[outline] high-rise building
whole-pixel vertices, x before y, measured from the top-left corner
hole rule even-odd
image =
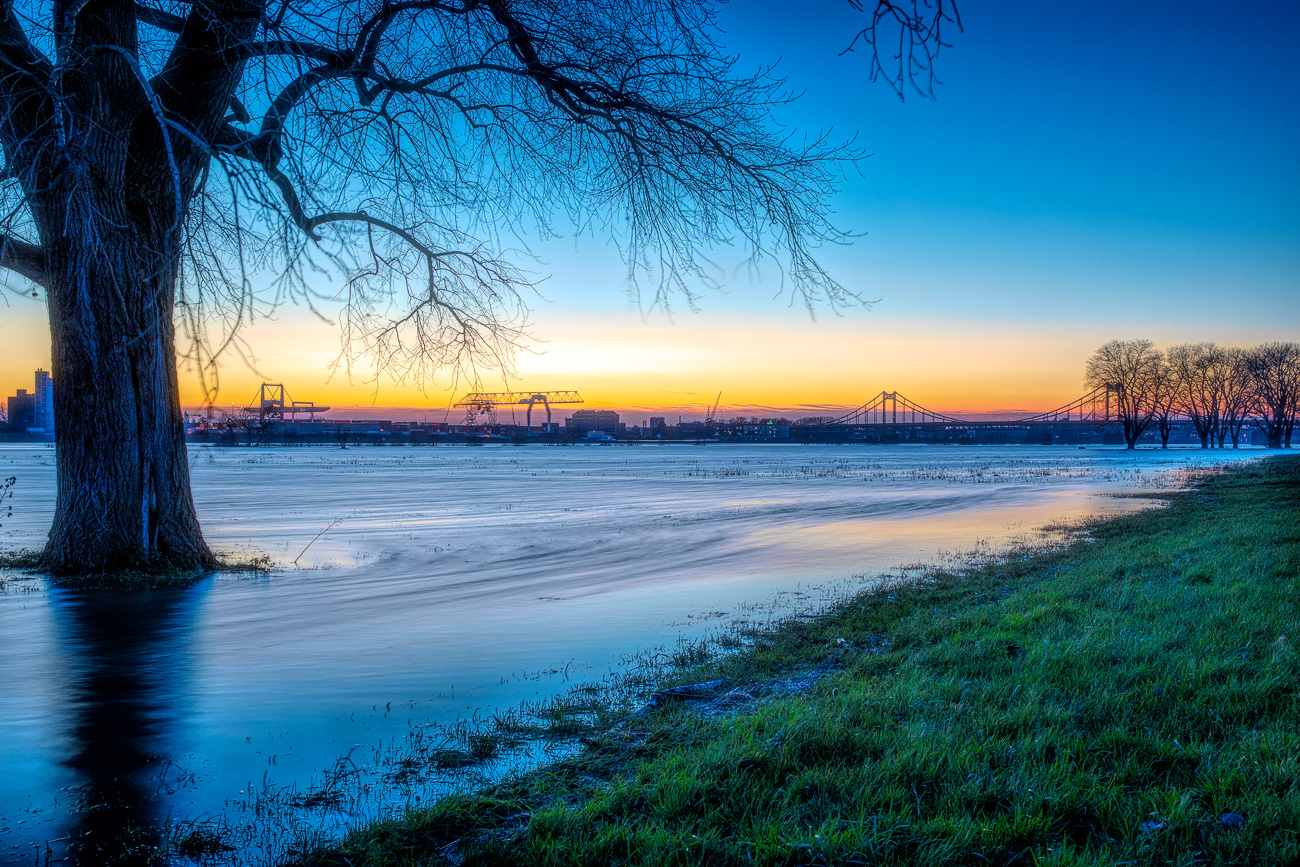
[[[35,388],[34,395],[35,399],[33,428],[40,431],[53,432],[54,428],[53,387],[53,382],[48,372],[39,368],[35,373]]]
[[[35,390],[29,393],[26,389],[18,389],[16,394],[7,399],[7,426],[9,430],[22,433],[27,432],[50,433],[54,432],[53,391],[53,382],[48,372],[39,368],[35,373]]]
[[[16,395],[9,397],[7,401],[7,423],[10,430],[18,432],[24,432],[35,425],[34,417],[35,397],[24,389],[18,389]]]

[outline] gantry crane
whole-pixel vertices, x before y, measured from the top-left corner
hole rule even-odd
[[[467,410],[465,424],[471,425],[476,423],[478,415],[482,413],[493,413],[498,406],[511,405],[527,405],[526,426],[531,428],[531,413],[535,403],[541,403],[546,407],[548,427],[551,422],[551,404],[579,404],[584,402],[576,390],[567,391],[482,393],[478,392],[468,394],[453,406]]]
[[[291,421],[296,419],[296,414],[305,414],[314,421],[314,414],[327,412],[331,408],[327,406],[318,406],[309,401],[291,401],[282,384],[264,383],[259,390],[255,405],[244,407],[244,413],[257,415],[259,422],[264,422],[267,418],[282,421],[287,417]]]

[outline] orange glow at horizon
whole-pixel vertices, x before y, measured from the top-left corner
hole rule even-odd
[[[569,317],[534,328],[546,340],[517,355],[515,375],[507,381],[497,373],[484,375],[478,384],[438,380],[423,392],[412,382],[400,382],[358,366],[350,379],[343,372],[329,378],[329,367],[338,358],[337,339],[330,326],[312,320],[253,327],[246,335],[259,354],[253,361],[263,380],[236,358],[224,362],[218,406],[247,403],[262,381],[283,382],[292,398],[329,405],[344,415],[371,416],[383,408],[407,408],[440,419],[464,392],[577,389],[585,399],[585,408],[610,408],[634,415],[702,413],[722,391],[720,412],[727,415],[820,415],[861,405],[882,390],[897,391],[932,409],[953,412],[1052,409],[1081,395],[1083,361],[1108,335],[1067,336],[1058,332],[1020,337],[981,332],[974,326],[892,321],[872,314],[813,322],[797,313],[771,315],[691,316],[671,324],[609,314]],[[182,402],[194,406],[203,399],[194,376],[182,374]]]
[[[578,389],[585,400],[584,408],[618,410],[634,425],[653,415],[701,417],[722,391],[720,414],[799,417],[837,414],[864,404],[881,391],[896,391],[932,410],[956,414],[1038,412],[1056,408],[1083,394],[1083,364],[1095,348],[1113,337],[1151,336],[1158,344],[1209,339],[1231,346],[1291,338],[1283,331],[1242,331],[1204,326],[1161,334],[1157,328],[1120,329],[1098,324],[931,321],[866,313],[811,321],[799,311],[743,315],[711,311],[665,320],[642,321],[635,313],[538,310],[532,331],[542,339],[517,355],[514,375],[507,381],[497,371],[485,372],[477,384],[437,377],[424,392],[413,382],[396,382],[388,375],[375,376],[362,358],[349,376],[343,371],[330,375],[339,347],[336,328],[299,311],[286,311],[275,321],[259,321],[243,333],[256,355],[246,361],[233,354],[222,359],[217,406],[248,405],[262,382],[283,382],[291,398],[331,406],[335,417],[457,418],[450,406],[467,391]],[[7,316],[5,352],[0,353],[0,385],[8,395],[16,388],[32,389],[32,370],[49,366],[49,336],[43,307],[32,306]],[[195,408],[204,401],[196,373],[181,367],[181,403]],[[557,419],[576,407],[555,407]]]

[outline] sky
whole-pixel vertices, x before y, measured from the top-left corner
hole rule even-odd
[[[1231,346],[1300,338],[1300,55],[1289,42],[1300,29],[1300,3],[968,2],[961,6],[964,28],[939,57],[937,99],[898,99],[883,82],[869,83],[866,56],[842,53],[863,20],[846,2],[819,4],[814,15],[775,0],[731,0],[721,12],[722,43],[744,71],[772,61],[801,99],[776,111],[777,120],[805,132],[829,130],[871,153],[833,199],[838,225],[866,234],[849,246],[825,250],[822,259],[837,280],[875,302],[869,309],[808,312],[781,292],[775,273],[730,277],[724,292],[705,294],[699,312],[645,313],[627,293],[620,259],[604,238],[582,237],[538,245],[539,296],[530,300],[532,345],[517,357],[512,379],[485,370],[481,390],[578,389],[591,407],[619,409],[634,424],[653,414],[697,416],[721,393],[722,415],[820,415],[861,405],[882,390],[897,391],[928,408],[953,412],[1048,410],[1081,395],[1085,358],[1109,338],[1148,337],[1160,345],[1209,339]],[[425,390],[358,366],[351,376],[330,370],[339,348],[336,327],[300,309],[284,308],[244,331],[253,357],[226,359],[217,405],[244,403],[262,380],[285,383],[293,399],[331,404],[343,416],[448,418],[448,406],[474,384],[439,375]],[[50,364],[44,304],[12,295],[0,307],[0,389],[31,388],[31,370]],[[182,403],[200,400],[197,378],[182,371]]]

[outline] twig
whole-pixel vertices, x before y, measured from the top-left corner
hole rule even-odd
[[[337,518],[326,527],[312,539],[293,562],[293,565],[297,566],[299,561],[311,546],[316,541],[322,536],[341,522],[344,518]]]

